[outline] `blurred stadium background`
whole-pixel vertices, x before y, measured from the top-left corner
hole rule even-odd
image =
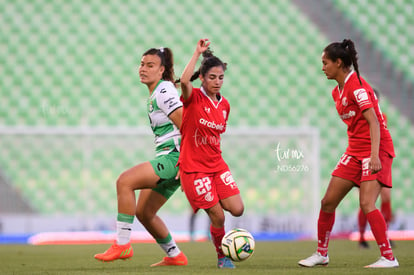
[[[327,80],[321,71],[320,54],[329,42],[350,38],[356,42],[361,72],[381,94],[381,108],[387,116],[397,155],[393,168],[392,204],[395,217],[390,230],[414,230],[414,212],[411,169],[414,165],[414,106],[413,102],[414,66],[414,4],[412,0],[381,1],[363,0],[254,0],[227,1],[205,0],[199,3],[187,0],[129,1],[32,0],[0,1],[0,75],[0,232],[3,242],[25,240],[33,234],[46,231],[111,231],[115,229],[116,205],[115,180],[123,170],[153,157],[153,146],[145,106],[147,88],[139,82],[137,72],[142,52],[152,47],[171,47],[174,53],[176,74],[180,75],[199,38],[206,37],[212,40],[212,50],[229,64],[223,92],[232,105],[229,123],[229,134],[223,138],[223,152],[242,191],[247,210],[245,217],[229,220],[230,226],[242,226],[258,233],[302,237],[315,229],[320,197],[328,182],[332,170],[346,146],[346,128],[337,116],[330,93],[336,83]],[[173,231],[188,231],[190,208],[183,193],[177,192],[161,213]],[[339,234],[356,230],[358,197],[356,188],[339,207],[335,231]],[[196,231],[206,229],[207,217],[197,218]],[[283,163],[277,156],[284,151],[287,157]]]

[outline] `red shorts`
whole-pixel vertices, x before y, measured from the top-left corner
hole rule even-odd
[[[384,151],[380,150],[379,156],[381,163],[382,169],[378,173],[372,174],[368,167],[370,157],[357,157],[343,154],[335,168],[333,172],[332,171],[332,176],[336,176],[345,179],[353,181],[357,186],[360,186],[361,182],[366,181],[372,180],[376,180],[386,187],[392,187],[392,174],[391,170],[393,159],[394,158]]]
[[[187,173],[180,170],[181,183],[188,200],[193,209],[194,213],[201,209],[208,209],[214,206],[221,200],[240,193],[237,185],[234,180],[232,175],[228,168],[215,173],[205,173],[199,172],[191,173]]]

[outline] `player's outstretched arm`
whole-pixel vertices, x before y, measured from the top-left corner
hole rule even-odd
[[[197,44],[197,46],[192,57],[189,62],[186,66],[180,78],[182,95],[184,99],[184,100],[189,98],[191,94],[193,87],[192,83],[191,82],[191,78],[194,72],[198,59],[203,52],[207,50],[210,43],[207,39],[200,39]]]

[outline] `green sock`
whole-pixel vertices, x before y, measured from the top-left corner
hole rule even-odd
[[[118,213],[117,217],[117,221],[130,223],[132,224],[134,220],[134,216],[129,215],[121,213]]]

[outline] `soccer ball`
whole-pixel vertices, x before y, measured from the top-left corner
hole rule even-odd
[[[233,261],[240,262],[238,261],[243,261],[249,258],[253,254],[255,247],[255,242],[253,237],[247,230],[236,228],[227,232],[224,236],[221,243],[222,247],[223,253]]]

